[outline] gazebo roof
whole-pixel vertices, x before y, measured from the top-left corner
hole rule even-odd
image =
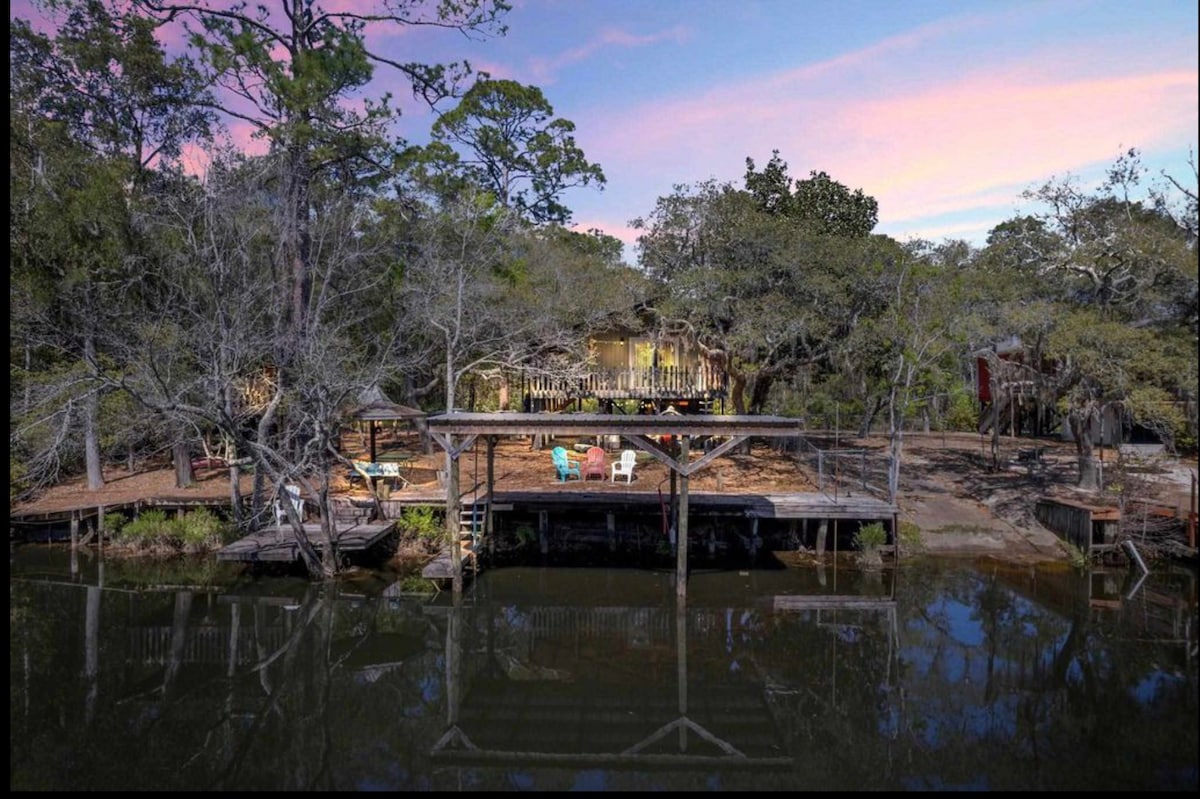
[[[359,397],[359,405],[351,412],[352,419],[364,421],[382,421],[405,420],[424,417],[428,415],[424,411],[397,403],[388,398],[376,384],[365,390]]]

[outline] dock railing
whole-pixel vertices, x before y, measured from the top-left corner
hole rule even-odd
[[[822,448],[807,438],[800,436],[797,452],[799,466],[809,469],[819,491],[827,497],[835,501],[841,496],[849,496],[856,492],[868,493],[891,502],[896,501],[889,489],[889,472],[892,458],[889,454],[875,450],[862,449]]]

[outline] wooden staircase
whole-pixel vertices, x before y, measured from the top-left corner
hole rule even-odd
[[[462,555],[462,570],[464,574],[479,570],[478,546],[483,534],[484,521],[487,505],[486,501],[467,501],[460,506],[459,527],[459,543]],[[454,575],[451,552],[448,545],[432,560],[423,567],[422,576],[433,581],[452,579]]]
[[[485,516],[488,506],[486,501],[475,501],[473,502],[465,502],[460,508],[459,530],[460,542],[465,555],[469,552],[469,557],[474,557],[484,532]]]
[[[375,517],[375,507],[370,504],[360,504],[348,502],[335,502],[334,507],[334,519],[339,528],[344,528],[372,521]]]

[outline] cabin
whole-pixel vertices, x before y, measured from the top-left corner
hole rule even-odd
[[[1056,434],[1064,441],[1074,441],[1074,434],[1055,405],[1058,399],[1047,379],[1056,371],[1056,364],[1044,359],[1034,366],[1035,354],[1015,335],[1006,340],[975,352],[976,391],[980,410],[978,429],[980,434],[989,433],[995,423],[1001,434],[1037,437]],[[1117,406],[1104,407],[1101,417],[1093,420],[1090,433],[1094,445],[1115,446],[1134,438],[1146,438],[1147,431],[1134,427]]]
[[[682,414],[722,413],[729,382],[725,373],[705,360],[695,345],[681,338],[627,329],[614,330],[591,336],[588,341],[588,361],[581,377],[567,379],[526,371],[520,375],[520,389],[525,412],[551,412],[570,409],[581,410],[584,400],[595,400],[602,412],[612,412],[617,404],[637,404],[638,412],[658,412],[670,407]]]
[[[1017,335],[975,352],[976,393],[980,410],[978,429],[980,434],[989,433],[994,423],[1002,434],[1038,436],[1046,435],[1062,425],[1053,397],[1049,396],[1043,377],[1054,367],[1045,361],[1036,367],[1029,363],[1030,354]]]

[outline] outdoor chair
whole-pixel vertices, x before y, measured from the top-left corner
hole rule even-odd
[[[301,522],[304,522],[304,502],[301,496],[299,485],[286,485],[281,493],[287,500],[291,502]],[[274,509],[276,517],[276,524],[277,532],[281,532],[287,519],[287,513],[285,507],[279,496],[274,499]]]
[[[591,477],[594,476],[602,481],[604,474],[608,469],[606,454],[604,448],[597,446],[593,446],[586,450],[586,458],[580,466],[581,474],[581,478],[585,481]]]
[[[560,482],[566,482],[572,474],[577,478],[582,479],[579,463],[570,459],[567,450],[560,446],[553,449],[551,453],[553,463],[556,469],[558,478]]]
[[[622,451],[620,459],[612,463],[610,482],[614,482],[618,476],[625,476],[627,484],[631,482],[636,461],[636,451],[631,449],[627,449]]]

